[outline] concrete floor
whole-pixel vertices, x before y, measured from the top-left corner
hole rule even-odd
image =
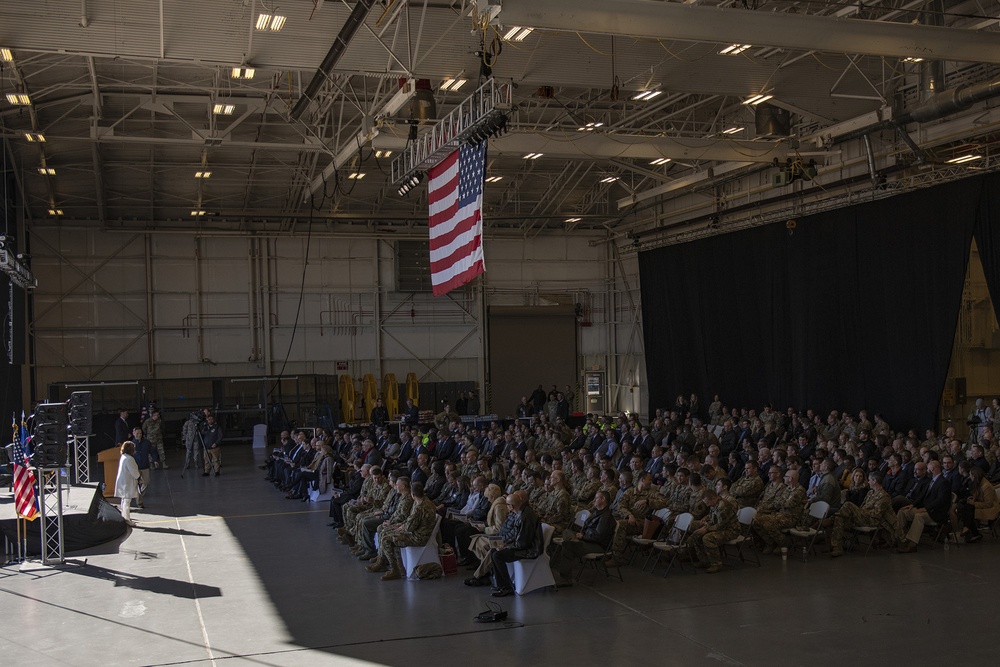
[[[437,581],[381,583],[342,547],[327,524],[327,507],[287,500],[262,479],[250,448],[227,447],[222,477],[181,476],[178,468],[154,472],[145,512],[134,512],[139,525],[114,554],[69,555],[70,563],[58,568],[8,566],[0,569],[0,606],[7,620],[0,628],[0,660],[7,665],[157,665],[172,664],[277,665],[474,663],[482,665],[655,662],[670,665],[740,665],[929,664],[946,661],[986,664],[995,661],[993,600],[999,581],[996,540],[957,549],[927,548],[914,555],[848,555],[833,562],[821,556],[806,563],[765,556],[763,567],[736,564],[717,575],[672,571],[667,578],[624,568],[625,581],[584,578],[584,586],[499,600],[510,616],[508,624],[475,624],[471,619],[486,607],[489,589],[470,589],[460,583],[466,572]]]

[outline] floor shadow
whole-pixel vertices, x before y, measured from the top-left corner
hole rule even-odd
[[[183,580],[169,579],[161,577],[141,577],[87,563],[66,567],[62,570],[67,573],[113,582],[115,587],[122,587],[139,590],[186,599],[198,599],[222,596],[221,588],[217,587],[188,582]]]
[[[185,536],[211,537],[212,533],[201,533],[182,529],[159,527],[147,527],[140,524],[132,529],[152,533],[158,533]]]

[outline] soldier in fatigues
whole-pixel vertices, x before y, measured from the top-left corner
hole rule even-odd
[[[843,539],[844,533],[856,527],[876,527],[884,529],[889,536],[893,535],[895,530],[895,514],[892,510],[892,504],[891,499],[882,486],[882,473],[873,470],[868,476],[869,491],[860,507],[851,502],[845,502],[835,516],[831,537],[831,557],[838,557],[843,555]]]
[[[201,415],[198,411],[192,411],[182,427],[182,436],[186,452],[185,457],[184,470],[192,467],[196,470],[202,468],[203,449],[199,435]]]
[[[551,489],[546,500],[537,512],[541,521],[554,527],[556,536],[564,536],[563,533],[571,528],[575,515],[570,495],[565,486],[564,475],[562,471],[552,471],[549,482]]]
[[[790,470],[785,472],[784,478],[786,487],[779,501],[779,512],[764,515],[758,514],[753,523],[753,530],[760,538],[765,546],[761,553],[768,554],[773,553],[778,548],[786,544],[786,537],[781,531],[796,526],[801,518],[807,500],[805,491],[799,483],[797,472]]]
[[[621,562],[622,557],[628,538],[642,533],[645,519],[658,509],[665,505],[665,499],[660,494],[658,489],[652,488],[652,477],[649,472],[644,472],[639,475],[635,486],[625,492],[613,514],[617,520],[617,524],[610,551],[614,554],[613,560]]]
[[[401,547],[426,545],[436,524],[437,518],[435,505],[424,494],[423,484],[418,482],[411,485],[411,493],[413,500],[412,508],[405,522],[394,528],[384,530],[380,536],[378,559],[366,568],[371,572],[385,572],[380,580],[387,581],[403,578],[404,572],[401,561]]]
[[[720,547],[739,535],[739,525],[735,503],[729,499],[721,497],[714,490],[706,489],[702,498],[709,508],[709,517],[691,524],[695,529],[690,536],[689,543],[694,550],[697,560],[696,567],[705,567],[710,574],[719,572],[722,567]]]
[[[375,532],[379,544],[381,544],[384,535],[388,532],[395,530],[400,526],[405,523],[412,509],[414,501],[413,500],[410,480],[406,477],[402,477],[397,480],[396,487],[400,494],[400,497],[394,509],[392,514],[376,527]],[[373,536],[371,546],[374,547],[375,539]]]
[[[381,522],[392,515],[399,503],[400,495],[397,486],[399,475],[398,471],[392,470],[388,477],[389,492],[384,497],[380,505],[372,507],[356,515],[353,539],[355,545],[350,551],[364,561],[375,557],[375,548],[374,543],[368,541],[375,535],[370,525],[376,521]],[[409,496],[409,487],[405,491]]]
[[[159,462],[155,465],[164,469],[170,468],[166,462],[162,429],[162,423],[159,410],[152,408],[151,415],[143,424],[142,429],[148,441],[158,450]]]
[[[758,465],[755,460],[751,459],[744,464],[745,474],[734,481],[730,488],[730,493],[738,507],[755,507],[764,489],[763,480],[760,478]]]
[[[362,494],[354,505],[347,505],[344,509],[344,529],[347,543],[353,543],[354,535],[361,518],[367,511],[381,507],[386,497],[392,491],[392,487],[379,466],[372,466],[369,479],[366,483],[370,482],[370,488],[366,494],[363,489]]]

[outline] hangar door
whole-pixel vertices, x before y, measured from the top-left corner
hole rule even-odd
[[[576,321],[574,306],[489,307],[490,380],[492,385],[492,400],[493,412],[501,417],[514,416],[521,396],[529,395],[540,383],[547,394],[554,383],[561,391],[567,384],[575,391],[578,378]]]

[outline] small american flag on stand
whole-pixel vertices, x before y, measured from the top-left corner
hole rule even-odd
[[[485,272],[482,242],[482,208],[486,143],[477,146],[463,145],[429,171],[430,259],[433,294],[438,297],[468,282]]]
[[[15,505],[17,515],[29,520],[34,520],[38,514],[35,490],[36,477],[30,467],[30,462],[26,453],[25,445],[27,436],[23,415],[19,438],[16,415],[14,420],[13,455],[11,463],[13,469]]]

